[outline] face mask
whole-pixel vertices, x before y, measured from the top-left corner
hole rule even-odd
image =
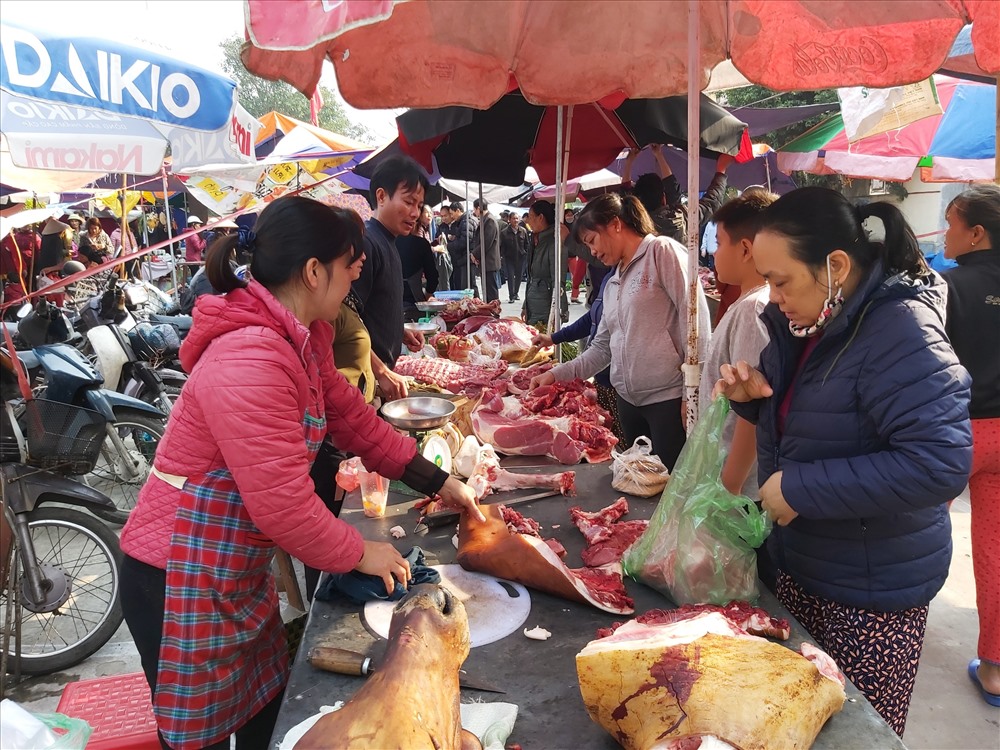
[[[814,324],[807,326],[799,326],[789,320],[789,329],[793,336],[802,338],[814,335],[822,330],[841,310],[844,302],[841,285],[834,292],[829,254],[826,259],[826,264],[828,280],[828,294],[818,319]]]

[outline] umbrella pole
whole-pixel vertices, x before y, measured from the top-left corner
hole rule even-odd
[[[121,178],[120,206],[121,210],[120,226],[121,234],[121,247],[119,251],[119,256],[128,254],[126,248],[129,230],[128,226],[126,204],[126,192],[127,178],[125,173],[122,173]],[[118,271],[120,278],[124,280],[126,277],[126,265],[123,263],[118,266]]]
[[[168,183],[165,168],[161,168],[161,172],[164,196],[165,214],[166,226],[169,244],[168,243],[169,256],[171,264],[171,277],[173,288],[173,296],[176,303],[178,299],[177,258],[173,252],[172,245],[172,218],[170,210],[168,191]]]
[[[470,258],[471,254],[470,243],[470,236],[467,223],[465,235],[466,245],[466,262],[465,264],[467,269],[466,278],[466,289],[472,289],[472,279],[471,262]],[[465,183],[465,194],[466,206],[468,202],[468,180]],[[466,219],[468,223],[468,215]]]
[[[550,301],[550,309],[547,328],[550,334],[555,332],[560,321],[560,306],[559,302],[564,282],[560,277],[561,231],[559,220],[560,203],[562,199],[563,125],[563,107],[558,105],[556,115],[556,132],[555,189],[554,236],[555,248],[553,262],[554,271],[552,297]],[[562,346],[556,348],[557,361],[561,361]]]
[[[700,68],[700,13],[699,0],[688,0],[688,108],[687,131],[688,153],[688,191],[687,214],[688,235],[687,240],[689,285],[687,358],[683,367],[685,391],[685,422],[689,434],[698,418],[700,369],[699,352],[698,290],[700,283],[698,271],[699,261],[699,233],[700,221],[699,198],[700,114],[700,78],[697,73]]]
[[[487,299],[486,258],[485,233],[485,218],[487,211],[483,208],[480,209],[482,213],[480,217],[479,227],[480,235],[480,265],[481,277],[484,287],[482,291],[483,299]],[[481,181],[479,184],[479,199],[481,207],[485,206],[485,202],[483,196],[483,185]]]
[[[568,181],[568,168],[570,153],[574,104],[567,108],[564,126],[563,143],[557,155],[559,163],[557,169],[561,166],[557,179],[556,214],[555,218],[559,229],[556,233],[556,243],[555,264],[556,278],[560,280],[553,304],[554,316],[552,331],[558,331],[561,327],[561,305],[565,295],[565,276],[567,269],[562,268],[562,247],[563,243],[561,230],[562,218],[565,210],[566,194],[566,185]],[[561,361],[562,350],[560,346],[559,351],[559,360]]]

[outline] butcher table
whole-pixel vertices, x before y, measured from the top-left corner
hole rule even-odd
[[[579,692],[574,658],[602,626],[626,619],[580,603],[565,601],[531,589],[531,610],[525,627],[541,626],[553,634],[547,642],[528,640],[520,630],[494,643],[473,648],[463,668],[505,690],[505,695],[462,689],[462,701],[504,701],[518,705],[517,721],[509,741],[519,743],[527,750],[551,750],[596,748],[611,750],[620,746],[589,718]],[[275,748],[291,727],[339,700],[347,700],[362,686],[362,679],[317,671],[306,661],[310,649],[317,646],[336,646],[379,656],[386,644],[368,631],[358,605],[314,601],[293,667],[271,743]],[[552,497],[517,506],[519,511],[541,523],[543,536],[556,538],[566,547],[569,567],[581,567],[580,554],[586,543],[570,519],[568,509],[576,504],[589,511],[599,510],[623,494],[611,488],[610,463],[576,466],[577,497]],[[362,515],[358,493],[350,494],[341,517],[356,527],[366,539],[392,542],[403,554],[416,544],[424,549],[428,564],[454,564],[456,552],[451,540],[456,528],[451,525],[412,535],[417,518],[412,498],[391,492],[385,517],[376,520]],[[846,705],[824,727],[813,746],[818,750],[861,748],[897,749],[906,747],[852,684],[848,683]],[[635,601],[636,613],[673,606],[659,592],[626,578],[628,593]],[[795,648],[809,636],[766,588],[758,604],[774,616],[788,618],[792,627],[788,645]],[[629,519],[649,519],[658,500],[629,497]],[[502,463],[509,468],[537,466],[547,460],[528,457],[510,457]],[[491,502],[533,494],[530,489],[488,497]],[[408,536],[393,541],[388,529],[401,524]],[[526,470],[532,472],[562,471],[569,467],[554,465]],[[737,669],[754,669],[748,665],[733,665]]]

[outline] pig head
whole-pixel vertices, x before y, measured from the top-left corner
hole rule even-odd
[[[387,649],[378,669],[344,707],[321,718],[295,746],[295,750],[348,750],[358,748],[380,748],[462,750],[475,750],[482,748],[475,736],[461,729],[459,705],[459,670],[470,651],[469,625],[464,605],[446,589],[437,585],[421,585],[415,587],[396,607],[391,621]]]

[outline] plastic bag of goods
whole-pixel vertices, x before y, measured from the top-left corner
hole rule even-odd
[[[722,442],[723,429],[729,409],[729,401],[721,395],[700,418],[681,453],[646,531],[626,552],[622,560],[625,573],[667,595],[677,604],[694,603],[725,604],[735,599],[753,601],[759,596],[755,549],[762,544],[770,531],[771,523],[750,498],[730,494],[721,483],[720,476],[726,455]]]
[[[35,713],[29,712],[9,698],[0,702],[0,746],[6,750],[84,750],[92,732],[92,728],[86,721],[57,713]]]
[[[652,455],[651,440],[643,435],[636,439],[631,447],[622,452],[612,451],[613,462],[611,466],[612,476],[612,487],[618,491],[642,497],[651,497],[662,492],[670,476],[667,469],[658,456]]]

